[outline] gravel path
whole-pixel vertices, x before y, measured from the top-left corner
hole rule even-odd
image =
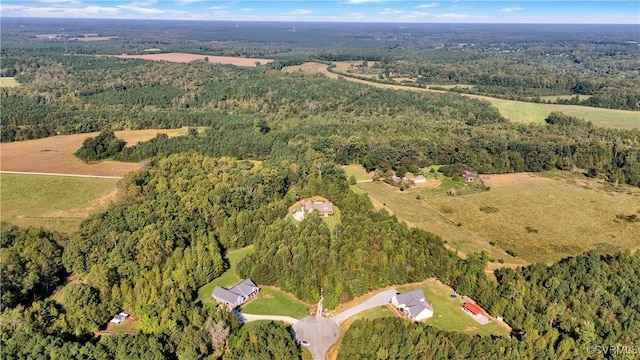
[[[295,324],[299,320],[292,317],[287,316],[267,315],[261,315],[251,314],[236,312],[236,314],[243,323],[248,322],[263,320],[281,321],[290,324]]]
[[[339,324],[348,318],[362,311],[380,306],[386,305],[396,293],[396,289],[392,289],[383,291],[373,296],[364,302],[345,311],[333,317],[332,320]]]

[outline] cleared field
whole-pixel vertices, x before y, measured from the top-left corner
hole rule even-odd
[[[12,77],[0,77],[0,87],[15,87],[21,85]]]
[[[255,67],[257,63],[261,65],[264,65],[274,61],[273,59],[249,58],[218,56],[213,56],[197,54],[181,53],[165,53],[161,54],[124,55],[110,55],[118,58],[129,59],[139,59],[157,61],[163,61],[185,63],[197,60],[205,60],[205,56],[210,63],[228,64],[247,67]]]
[[[488,100],[499,110],[502,115],[514,122],[537,123],[544,123],[544,119],[553,111],[557,111],[589,121],[598,126],[621,129],[627,129],[640,128],[640,112],[623,110],[597,108],[584,106],[572,105],[545,104],[506,100],[495,99]]]
[[[74,152],[81,147],[84,140],[89,137],[95,137],[99,133],[91,133],[68,135],[62,135],[39,139],[0,144],[0,170],[9,171],[75,174],[86,175],[111,176],[123,176],[128,173],[139,168],[139,164],[111,161],[105,161],[93,164],[87,164],[73,156]],[[153,129],[149,130],[137,130],[115,131],[116,137],[126,140],[128,147],[140,141],[145,141],[154,137],[159,133],[164,133],[171,137],[185,135],[187,129],[159,130]]]
[[[7,174],[0,174],[0,192],[1,196],[0,211],[2,221],[6,221],[21,227],[35,226],[63,232],[70,233],[77,230],[81,222],[91,214],[104,209],[117,195],[116,186],[118,179],[77,178],[73,177]]]
[[[204,303],[213,301],[212,294],[215,286],[226,287],[234,285],[241,280],[236,272],[237,263],[245,257],[253,252],[254,250],[253,246],[249,246],[239,249],[230,251],[226,254],[229,261],[230,266],[228,270],[220,276],[202,287],[198,291],[198,299]]]
[[[623,110],[605,109],[584,106],[570,105],[543,104],[499,99],[487,96],[468,94],[459,94],[468,97],[488,101],[499,110],[503,116],[515,122],[533,122],[542,123],[551,111],[560,111],[566,114],[587,120],[598,126],[621,129],[627,129],[640,128],[640,112]],[[420,91],[444,93],[445,91],[408,86],[383,84],[365,80],[342,76],[329,72],[325,64],[315,63],[306,63],[296,67],[284,67],[283,71],[291,72],[300,70],[306,74],[313,74],[320,73],[332,78],[340,78],[345,80],[369,85],[385,89]]]
[[[311,305],[305,303],[299,300],[293,295],[282,291],[274,287],[266,287],[262,286],[259,294],[256,299],[241,307],[241,311],[249,314],[291,316],[299,319],[309,315],[309,310]]]
[[[552,95],[548,96],[541,96],[540,98],[546,101],[547,100],[555,101],[562,100],[568,100],[572,99],[576,96],[574,95]],[[580,95],[579,98],[581,100],[585,100],[591,97],[591,95]]]
[[[466,226],[465,221],[454,221],[447,215],[432,208],[424,199],[429,198],[454,199],[445,194],[447,189],[454,187],[458,188],[458,194],[473,193],[477,190],[467,190],[464,186],[449,179],[440,174],[433,174],[427,173],[427,184],[412,187],[406,191],[401,191],[380,181],[370,182],[360,182],[350,188],[354,191],[360,193],[367,194],[376,208],[384,208],[409,225],[422,229],[440,236],[447,241],[447,246],[452,250],[457,251],[460,256],[464,258],[466,254],[483,251],[487,251],[495,260],[502,259],[505,265],[511,266],[527,264],[521,259],[515,258],[507,254],[504,250],[490,244],[488,240],[469,230]],[[346,168],[348,177],[355,167]],[[464,196],[457,196],[456,199]]]
[[[518,257],[530,262],[551,262],[593,249],[605,254],[626,249],[635,250],[640,248],[640,222],[628,222],[615,216],[635,215],[640,218],[640,189],[624,186],[614,189],[606,184],[569,173],[553,172],[546,175],[524,173],[484,176],[483,181],[491,187],[491,191],[456,197],[428,197],[425,202],[454,221],[463,223],[464,227],[481,238],[493,241],[500,248],[515,251]]]

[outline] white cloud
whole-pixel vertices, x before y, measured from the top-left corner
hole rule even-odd
[[[248,8],[244,7],[246,8],[241,8],[240,11],[245,12],[251,12],[255,10],[252,8]]]
[[[308,15],[312,13],[312,11],[307,9],[298,9],[296,10],[291,11],[283,13],[282,14],[282,15],[289,16],[299,16]]]
[[[466,14],[454,13],[447,13],[443,14],[435,15],[439,18],[444,19],[465,19],[469,17],[470,16]]]
[[[398,1],[396,0],[348,0],[343,3],[350,4],[365,4],[380,3],[384,3]]]
[[[204,0],[177,0],[177,3],[181,5],[187,5],[191,4],[206,1]]]
[[[500,12],[506,12],[504,13],[515,12],[522,11],[523,9],[523,8],[516,6],[509,6],[511,7],[506,7],[501,9]]]
[[[143,1],[134,1],[128,5],[132,6],[149,6],[154,4],[157,3],[157,0],[145,0]]]
[[[39,3],[52,4],[67,4],[71,5],[80,4],[80,1],[78,0],[38,0]]]
[[[226,8],[229,6],[223,5],[216,5],[208,7],[208,9],[213,10],[221,10]]]
[[[421,4],[416,6],[415,8],[422,9],[426,8],[430,8],[435,7],[439,5],[437,2],[430,2],[432,3]]]

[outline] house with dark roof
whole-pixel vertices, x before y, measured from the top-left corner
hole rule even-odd
[[[307,199],[301,203],[302,207],[307,212],[317,211],[323,216],[333,215],[334,213],[333,206],[332,202],[328,201],[323,201]]]
[[[400,309],[410,318],[415,321],[418,321],[433,317],[433,307],[427,302],[425,300],[422,290],[416,290],[402,294],[396,294],[391,300],[394,306]]]
[[[214,289],[211,296],[217,301],[225,304],[232,309],[241,305],[245,302],[252,296],[258,293],[260,289],[254,282],[249,279],[244,279],[244,280],[228,289],[217,286]]]

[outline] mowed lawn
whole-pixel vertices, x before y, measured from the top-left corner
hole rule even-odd
[[[565,257],[577,255],[592,249],[607,253],[628,249],[635,250],[640,248],[640,222],[628,222],[615,217],[634,215],[640,218],[640,189],[622,185],[615,189],[610,185],[578,175],[561,172],[539,174],[524,173],[484,176],[484,182],[491,187],[491,191],[456,197],[434,197],[424,200],[431,206],[455,221],[463,223],[464,227],[484,239],[494,241],[498,247],[515,251],[518,257],[530,262],[555,262]]]
[[[463,332],[472,335],[495,335],[508,336],[510,332],[510,328],[503,324],[499,324],[494,321],[488,324],[481,325],[468,315],[462,309],[463,302],[460,296],[454,299],[449,296],[453,293],[451,288],[434,279],[430,279],[422,283],[398,287],[397,290],[402,293],[418,289],[422,289],[426,299],[433,307],[435,316],[423,322],[441,330],[450,331]]]
[[[90,215],[106,208],[109,203],[116,197],[118,179],[81,178],[61,176],[27,175],[1,173],[0,178],[0,208],[1,220],[23,227],[32,226],[41,226],[47,229],[69,233],[76,231],[82,221]]]
[[[239,261],[254,251],[254,247],[252,245],[240,249],[229,251],[227,254],[227,258],[231,267],[220,276],[214,279],[209,283],[200,288],[198,292],[198,299],[204,303],[214,301],[211,294],[216,286],[224,287],[228,287],[238,283],[241,279],[236,273],[236,268]]]
[[[606,109],[575,105],[567,105],[535,103],[497,99],[489,100],[500,112],[505,117],[515,122],[536,123],[544,123],[544,119],[553,111],[557,111],[589,121],[597,126],[622,129],[627,129],[640,128],[640,112],[634,111],[611,109]]]
[[[502,249],[491,245],[488,240],[468,229],[465,221],[456,221],[440,211],[437,211],[429,205],[425,199],[435,197],[445,200],[451,198],[445,195],[447,189],[455,184],[441,174],[427,174],[427,183],[423,186],[414,186],[404,192],[381,181],[369,182],[362,182],[350,187],[354,192],[367,194],[376,208],[384,208],[409,225],[422,229],[440,236],[446,241],[449,248],[455,251],[457,250],[462,257],[467,254],[486,250],[496,262],[501,258],[507,265],[525,265],[526,261],[510,256]],[[462,190],[457,193],[473,192],[465,189],[463,185],[457,184]],[[351,176],[349,171],[346,176]]]
[[[268,315],[277,315],[290,316],[300,318],[308,314],[309,309],[309,305],[297,299],[291,294],[282,291],[275,287],[269,287],[261,286],[260,292],[256,298],[247,304],[242,306],[242,311],[253,314]],[[229,287],[239,282],[242,279],[237,275],[236,270],[238,262],[254,251],[253,245],[239,249],[230,251],[226,254],[230,264],[230,268],[220,276],[209,283],[200,288],[198,292],[198,299],[204,303],[215,301],[211,294],[216,286],[225,287]]]
[[[257,298],[244,305],[241,306],[241,311],[249,314],[289,316],[299,319],[309,315],[310,305],[299,300],[293,295],[282,291],[274,287],[268,287],[262,286]]]

